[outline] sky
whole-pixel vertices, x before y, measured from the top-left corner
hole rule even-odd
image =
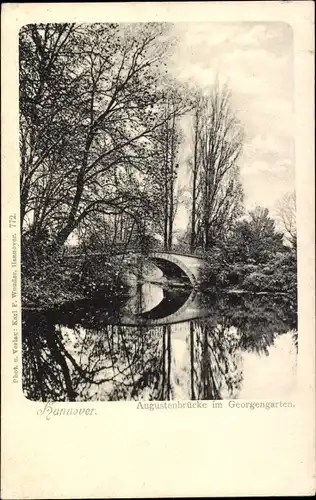
[[[239,162],[245,195],[245,207],[247,211],[259,205],[269,208],[271,215],[276,216],[276,204],[285,193],[295,190],[294,140],[294,80],[293,57],[293,34],[290,26],[285,23],[267,22],[254,23],[244,22],[240,23],[195,23],[187,24],[179,23],[173,26],[172,35],[178,37],[169,64],[169,70],[179,81],[204,89],[211,86],[218,74],[222,83],[227,83],[232,91],[234,110],[244,126],[245,135],[244,150]],[[185,227],[187,220],[186,210],[182,204],[179,208],[175,223],[178,229]],[[186,184],[187,174],[182,160],[180,182]]]

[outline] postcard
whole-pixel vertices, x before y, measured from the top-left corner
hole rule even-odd
[[[315,495],[315,338],[314,223],[313,6],[311,2],[237,2],[178,2],[4,4],[2,20],[2,272],[2,498],[7,499],[134,498]]]

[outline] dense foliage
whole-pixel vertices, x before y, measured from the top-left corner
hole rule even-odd
[[[268,210],[258,207],[253,211],[249,213],[249,220],[238,221],[231,232],[224,240],[217,243],[207,255],[209,267],[205,276],[206,286],[224,288],[234,288],[256,292],[282,292],[296,295],[297,276],[296,261],[296,249],[283,244],[283,235],[276,231],[274,221],[269,216]]]

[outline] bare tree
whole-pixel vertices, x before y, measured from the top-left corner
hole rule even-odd
[[[280,219],[284,232],[285,237],[290,244],[294,247],[296,246],[297,237],[296,226],[296,196],[295,192],[291,192],[286,194],[277,204],[278,215]]]
[[[192,176],[192,198],[191,221],[191,228],[190,245],[191,253],[194,249],[196,244],[196,212],[198,196],[198,186],[199,160],[199,137],[200,133],[201,103],[200,99],[198,99],[195,109],[194,114],[194,148],[193,165],[191,162]]]
[[[185,89],[177,88],[171,85],[165,95],[165,123],[157,132],[157,157],[159,158],[161,167],[156,170],[156,174],[153,178],[153,186],[155,190],[156,203],[160,208],[159,212],[160,216],[160,222],[158,226],[162,234],[164,249],[172,249],[174,227],[174,221],[179,202],[182,195],[181,188],[178,183],[179,157],[179,150],[182,140],[182,132],[179,122],[179,118],[186,114],[190,109],[191,104]]]
[[[210,94],[197,98],[194,120],[194,154],[191,163],[193,183],[192,188],[191,235],[191,247],[192,251],[196,246],[201,246],[205,249],[210,247],[221,237],[228,232],[233,222],[242,212],[243,193],[239,177],[239,168],[237,162],[242,150],[243,134],[241,125],[233,112],[231,102],[231,93],[225,85],[222,89],[217,82]]]
[[[163,193],[164,203],[164,248],[170,250],[172,246],[173,230],[173,226],[175,214],[175,184],[178,173],[177,157],[180,140],[179,132],[176,121],[177,115],[177,108],[175,102],[169,101],[167,103],[167,114],[171,113],[171,118],[165,125],[162,141],[164,153],[164,166],[163,170],[164,174],[164,189]]]

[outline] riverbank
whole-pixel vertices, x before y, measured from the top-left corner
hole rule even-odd
[[[54,309],[62,306],[67,303],[84,300],[89,300],[95,297],[116,298],[125,296],[128,293],[129,287],[123,284],[108,286],[103,286],[99,288],[92,285],[91,290],[90,288],[82,290],[82,287],[63,288],[60,286],[56,286],[52,283],[43,287],[28,283],[28,288],[29,290],[27,295],[23,294],[23,288],[21,299],[23,309],[33,310]]]
[[[22,307],[26,309],[38,310],[45,309],[53,309],[69,302],[88,299],[98,294],[108,297],[120,296],[127,292],[129,287],[124,277],[124,272],[116,265],[102,266],[90,261],[82,263],[79,267],[75,262],[71,263],[67,260],[62,258],[47,258],[40,261],[32,262],[30,266],[23,266],[21,278],[21,297]]]

